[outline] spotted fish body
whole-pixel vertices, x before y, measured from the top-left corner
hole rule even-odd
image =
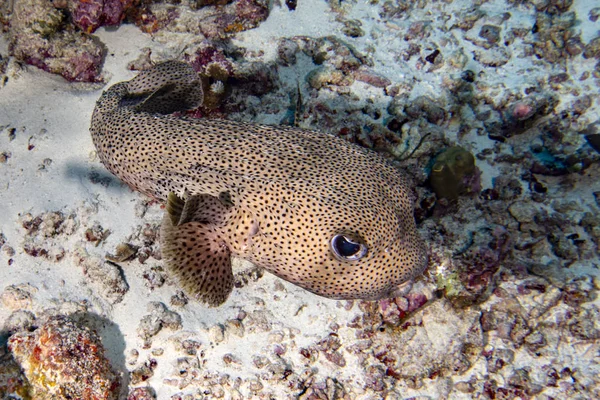
[[[100,159],[109,170],[134,189],[168,204],[161,232],[161,247],[167,267],[189,294],[211,305],[217,305],[225,301],[233,286],[230,256],[244,258],[284,279],[322,296],[335,299],[375,299],[393,296],[397,289],[424,271],[427,261],[424,246],[416,230],[410,186],[402,173],[377,154],[330,135],[309,130],[220,120],[194,119],[167,114],[197,107],[202,101],[201,84],[195,71],[184,62],[170,61],[155,66],[129,81],[116,84],[103,93],[94,110],[90,131]]]

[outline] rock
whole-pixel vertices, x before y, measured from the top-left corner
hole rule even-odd
[[[41,400],[73,399],[77,398],[105,400],[118,399],[120,381],[118,376],[111,366],[104,353],[104,348],[97,333],[87,327],[82,326],[65,316],[53,316],[43,323],[33,332],[25,331],[14,334],[9,339],[9,350],[25,374],[31,386],[30,397]]]

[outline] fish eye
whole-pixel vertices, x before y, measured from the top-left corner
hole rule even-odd
[[[359,239],[353,238],[346,234],[337,234],[331,239],[330,244],[331,249],[336,257],[342,260],[351,261],[358,260],[367,254],[367,246]]]

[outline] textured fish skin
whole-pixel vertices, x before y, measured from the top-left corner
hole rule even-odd
[[[336,137],[319,132],[289,127],[263,125],[222,120],[194,119],[166,114],[197,107],[203,101],[199,77],[189,65],[176,61],[167,61],[141,73],[130,81],[116,84],[102,94],[93,113],[90,131],[100,159],[109,170],[134,189],[163,202],[171,195],[170,216],[165,217],[161,234],[162,251],[168,267],[188,293],[212,306],[224,302],[231,290],[232,276],[229,257],[233,255],[246,259],[284,279],[322,296],[335,299],[376,299],[393,296],[399,287],[423,272],[427,263],[425,247],[417,232],[413,214],[412,188],[403,174],[379,155]],[[331,239],[340,234],[365,246],[366,253],[357,260],[349,260],[335,253]]]

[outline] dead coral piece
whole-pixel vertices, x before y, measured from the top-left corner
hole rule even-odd
[[[70,235],[74,233],[77,227],[77,223],[73,214],[66,216],[60,211],[54,212],[47,212],[34,217],[29,213],[24,214],[20,219],[22,225],[29,236],[40,236],[43,238],[55,237],[62,234]]]
[[[370,70],[365,68],[361,68],[354,73],[354,78],[357,80],[379,88],[385,88],[393,83],[386,77],[382,75],[376,73]]]
[[[63,14],[53,6],[52,2],[41,0],[15,0],[10,26],[9,34],[12,54],[18,59],[49,72],[61,75],[69,81],[88,82],[100,82],[100,70],[104,55],[104,48],[97,38],[67,29]]]
[[[361,37],[365,35],[364,31],[361,27],[363,23],[359,20],[354,19],[352,20],[348,20],[342,21],[343,25],[342,31],[346,36],[354,38]]]
[[[86,250],[82,248],[77,248],[73,255],[74,264],[83,267],[83,272],[87,277],[86,282],[98,287],[98,291],[101,296],[111,304],[115,304],[120,302],[125,294],[129,290],[129,286],[123,277],[122,272],[117,265],[102,261],[99,257],[89,255]]]
[[[504,65],[508,63],[511,58],[511,55],[508,50],[502,47],[493,47],[487,50],[481,50],[479,49],[474,51],[474,59],[479,62],[483,65],[487,67],[499,67]]]
[[[100,224],[96,223],[90,228],[86,229],[85,234],[85,239],[90,242],[97,246],[103,241],[111,234],[110,230],[105,230]]]
[[[132,258],[137,254],[137,248],[133,246],[128,243],[120,243],[117,247],[114,255],[110,254],[106,254],[105,258],[110,261],[117,263],[119,262],[123,262]]]
[[[165,283],[167,275],[164,270],[161,266],[154,266],[145,270],[143,274],[143,278],[145,279],[144,285],[148,287],[151,291],[162,286]]]
[[[0,301],[1,299],[3,305],[9,309],[14,310],[19,310],[31,308],[32,302],[33,293],[37,292],[37,288],[31,285],[27,284],[20,284],[18,285],[12,285],[5,287],[0,297]]]
[[[65,316],[55,316],[50,318],[34,331],[17,333],[9,338],[9,350],[24,372],[31,387],[30,396],[39,400],[84,398],[103,399],[117,399],[120,385],[119,377],[112,369],[104,354],[104,348],[97,333],[87,327],[79,325]]]
[[[381,313],[383,322],[391,326],[399,326],[407,316],[414,312],[427,303],[428,299],[423,293],[410,293],[405,296],[391,299],[379,300],[380,313]]]
[[[326,359],[334,364],[339,367],[346,367],[346,361],[344,356],[339,350],[342,345],[340,340],[337,334],[332,332],[326,337],[317,343],[315,347],[322,352]]]
[[[168,310],[164,304],[159,302],[149,302],[146,310],[151,313],[142,318],[137,330],[139,336],[147,342],[151,338],[156,335],[165,327],[175,330],[181,329],[182,325],[181,317],[178,313]]]
[[[75,232],[78,225],[74,214],[66,215],[61,212],[47,212],[34,217],[29,213],[25,214],[20,217],[21,226],[28,232],[22,245],[25,253],[33,257],[43,257],[54,262],[60,261],[65,255],[65,251],[60,240],[59,236],[64,235],[71,235]]]
[[[436,101],[426,96],[420,96],[409,102],[405,109],[405,113],[410,117],[414,119],[424,117],[429,122],[433,124],[440,125],[442,124],[446,116],[445,112],[441,105]]]
[[[307,80],[310,86],[315,89],[320,89],[331,85],[338,86],[349,86],[353,81],[346,79],[341,71],[331,68],[324,67],[320,67],[310,72],[307,77]]]
[[[371,354],[386,367],[386,375],[396,380],[412,380],[447,374],[461,374],[468,370],[471,366],[480,356],[483,345],[483,333],[480,327],[480,312],[469,309],[460,314],[449,312],[449,304],[444,301],[435,301],[417,313],[415,320],[399,329],[387,329],[379,334],[376,342],[361,349],[357,349],[358,354],[364,353]],[[366,336],[369,323],[369,318],[363,318],[363,322],[359,324]],[[377,312],[376,308],[372,311]]]
[[[232,2],[223,0],[207,1],[190,1],[190,9],[180,12],[179,8],[157,2],[148,2],[130,12],[130,19],[143,30],[151,33],[163,29],[179,33],[183,28],[186,32],[202,35],[208,39],[225,39],[237,33],[256,27],[269,16],[269,2],[262,0],[237,0]]]
[[[223,50],[211,44],[212,45],[205,45],[197,50],[193,57],[188,57],[188,60],[197,72],[199,72],[201,76],[221,81],[225,81],[231,77],[233,73],[233,64],[231,60],[227,58]]]
[[[142,382],[146,381],[154,375],[154,371],[158,365],[156,359],[151,359],[146,361],[143,365],[131,371],[130,376],[130,384],[136,385]]]

